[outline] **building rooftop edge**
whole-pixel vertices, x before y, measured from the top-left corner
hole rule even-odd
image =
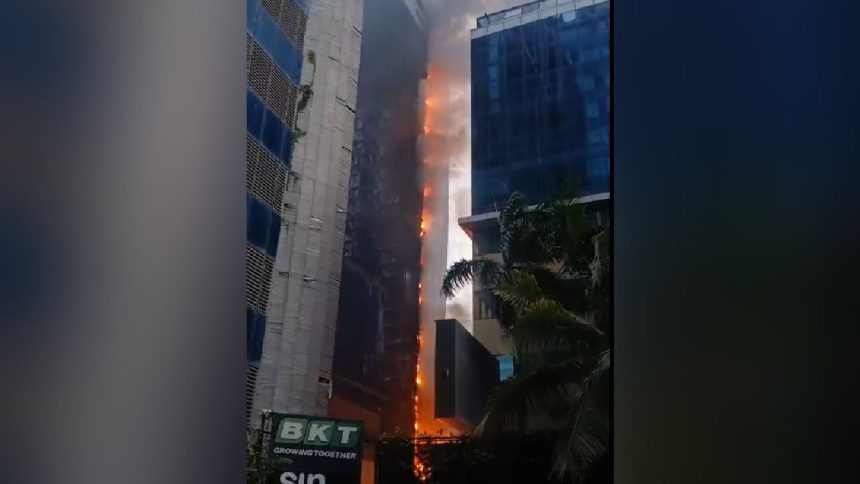
[[[495,25],[502,23],[506,20],[520,17],[524,14],[551,8],[556,9],[560,7],[571,7],[574,9],[582,7],[586,7],[609,2],[609,0],[537,0],[530,2],[524,3],[520,5],[493,12],[488,12],[476,19],[476,27],[470,31],[473,32]]]

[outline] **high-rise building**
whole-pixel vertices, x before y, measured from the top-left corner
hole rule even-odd
[[[481,17],[471,37],[472,104],[472,213],[478,214],[496,211],[514,191],[519,191],[532,203],[543,201],[566,183],[579,184],[583,195],[609,193],[609,3],[605,0],[542,0]]]
[[[334,417],[365,419],[365,432],[371,437],[377,432],[411,431],[414,419],[415,363],[417,351],[418,313],[421,244],[419,223],[422,206],[421,163],[417,144],[422,130],[420,85],[427,68],[427,35],[421,2],[414,0],[365,0],[365,16],[349,203],[343,262],[343,285],[339,306],[334,359],[333,390],[330,411]]]
[[[302,53],[307,16],[307,0],[246,0],[247,142],[246,175],[247,191],[246,308],[248,375],[246,399],[249,418],[263,351],[263,340],[266,328],[266,312],[270,294],[272,274],[284,215],[284,189],[291,172],[291,158],[297,131],[296,116],[303,57]]]
[[[609,42],[609,2],[605,0],[542,0],[480,17],[471,36],[472,108],[472,215],[458,221],[473,240],[473,257],[498,258],[499,230],[498,213],[513,192],[518,191],[532,204],[543,202],[566,185],[577,187],[582,196],[580,202],[589,203],[597,214],[606,209],[610,195],[609,127],[610,83]],[[512,368],[508,345],[494,315],[493,298],[477,282],[473,288],[473,334],[493,353],[499,355],[502,376],[510,376]]]
[[[259,415],[262,410],[313,415],[326,415],[332,388],[332,363],[338,298],[341,284],[341,266],[353,145],[353,135],[363,22],[363,1],[334,2],[322,0],[261,0],[256,9],[282,21],[278,32],[258,29],[259,34],[292,40],[283,20],[293,18],[301,12],[308,14],[303,44],[295,66],[304,58],[296,93],[295,130],[290,133],[294,145],[290,164],[283,176],[283,183],[271,189],[281,193],[279,230],[266,232],[275,250],[266,261],[271,265],[271,288],[266,306],[264,332],[254,393],[253,416]],[[266,140],[267,132],[264,125],[262,139]]]

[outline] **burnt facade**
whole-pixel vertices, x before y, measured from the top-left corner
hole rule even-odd
[[[365,5],[361,66],[359,75],[352,168],[334,354],[332,400],[342,402],[337,408],[359,409],[366,416],[369,411],[378,417],[379,429],[367,428],[368,434],[411,430],[414,418],[414,389],[418,323],[418,283],[420,275],[420,250],[419,223],[422,202],[421,165],[416,144],[421,131],[419,82],[425,76],[427,59],[427,35],[424,29],[420,3],[401,0],[366,0]],[[352,415],[335,415],[346,419]]]

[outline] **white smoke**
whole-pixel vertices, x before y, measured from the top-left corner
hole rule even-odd
[[[434,416],[435,320],[455,318],[472,331],[472,287],[465,287],[454,300],[445,301],[440,292],[442,276],[453,261],[472,257],[471,242],[458,224],[458,218],[470,216],[471,206],[470,139],[471,135],[470,32],[476,26],[476,19],[484,14],[503,9],[511,2],[500,0],[432,0],[423,2],[427,14],[428,36],[428,79],[422,86],[426,102],[425,127],[421,150],[424,161],[423,178],[425,185],[422,224],[426,229],[422,241],[422,301],[419,318],[421,345],[418,360],[420,368],[417,401],[416,429],[419,433],[446,434],[456,430]]]
[[[471,111],[470,31],[475,28],[477,17],[526,2],[515,0],[429,0],[424,2],[429,18],[429,73],[441,76],[447,91],[444,96],[439,96],[440,104],[436,106],[437,118],[434,128],[434,135],[445,139],[437,144],[444,152],[433,153],[434,157],[448,160],[448,227],[447,266],[458,260],[472,257],[472,243],[457,223],[458,219],[471,215]],[[466,286],[454,299],[447,302],[446,317],[458,319],[468,330],[472,331],[472,286]]]

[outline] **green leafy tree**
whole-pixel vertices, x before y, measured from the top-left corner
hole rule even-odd
[[[496,315],[512,341],[515,371],[514,376],[499,386],[489,402],[486,415],[476,431],[485,434],[515,428],[526,431],[530,420],[540,418],[551,421],[555,429],[554,471],[560,476],[583,479],[608,452],[611,376],[609,343],[611,270],[609,252],[609,228],[596,225],[570,191],[534,207],[529,207],[523,196],[515,192],[499,215],[501,263],[488,259],[461,260],[451,266],[443,279],[442,294],[451,298],[468,283],[477,280],[494,298]]]

